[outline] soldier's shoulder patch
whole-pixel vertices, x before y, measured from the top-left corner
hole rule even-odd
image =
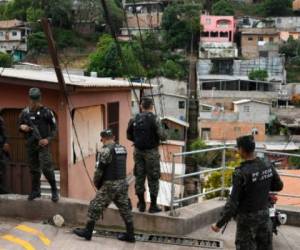
[[[98,157],[98,161],[105,164],[108,163],[111,157],[111,152],[109,148],[108,147],[105,147],[101,148],[98,154],[99,158]]]

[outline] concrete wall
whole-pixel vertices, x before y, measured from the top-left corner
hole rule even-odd
[[[287,30],[300,31],[300,17],[298,16],[291,16],[287,17],[272,17],[272,18],[275,22],[275,27],[281,30]],[[293,2],[297,2],[298,6],[300,6],[300,2],[299,1],[295,1]]]
[[[265,104],[262,104],[254,102],[248,102],[250,103],[246,103],[235,105],[235,109],[234,111],[238,113],[238,120],[242,122],[247,122],[264,123],[268,123],[270,119],[270,106]],[[249,112],[247,112],[248,108],[249,106]]]
[[[201,136],[202,128],[209,128],[211,129],[210,136],[211,137],[207,139],[214,140],[234,140],[239,136],[251,134],[253,128],[256,128],[258,130],[258,134],[256,137],[256,141],[265,141],[265,124],[258,123],[244,122],[236,122],[218,121],[214,121],[200,120],[198,124],[200,133]],[[208,138],[204,138],[202,139],[206,139]]]
[[[257,58],[250,60],[235,60],[234,63],[233,69],[234,73],[232,74],[242,76],[248,76],[249,73],[254,69],[264,69],[268,71],[269,79],[270,80],[276,79],[277,80],[284,80],[285,78],[284,58],[280,57],[272,57],[270,58]]]
[[[280,39],[279,38],[279,34],[258,34],[260,35],[254,34],[242,34],[241,44],[242,50],[242,56],[245,58],[250,59],[254,59],[259,57],[260,56],[259,52],[263,49],[259,47],[263,46],[261,44],[262,42],[267,43],[274,44],[279,43]],[[275,50],[272,46],[270,49],[266,48],[262,51],[270,51],[270,53],[269,57],[274,56],[275,56],[276,48]],[[277,53],[279,48],[277,45]],[[262,39],[264,40],[259,40]]]
[[[170,116],[182,120],[186,120],[186,108],[181,108],[179,108],[179,102],[184,100],[186,107],[187,95],[187,83],[182,81],[173,80],[165,78],[160,78],[156,79],[152,79],[151,82],[153,89],[152,91],[148,90],[144,91],[145,96],[150,96],[153,94],[157,112],[159,116]],[[164,115],[162,112],[161,107],[163,107]],[[134,111],[136,112],[137,110],[135,107]]]

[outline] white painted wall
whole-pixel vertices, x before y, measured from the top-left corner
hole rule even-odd
[[[75,125],[79,138],[84,157],[92,155],[96,153],[97,148],[99,149],[101,145],[100,138],[100,133],[103,129],[104,119],[102,111],[101,106],[92,106],[94,107],[80,108],[75,111],[74,119]],[[78,144],[73,129],[72,134],[72,141],[74,144],[74,148],[76,156],[77,161],[82,159],[80,153]]]

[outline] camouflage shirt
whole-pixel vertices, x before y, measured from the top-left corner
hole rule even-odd
[[[115,144],[111,144],[103,146],[97,154],[96,160],[96,164],[94,176],[94,183],[97,188],[99,188],[104,172],[105,167],[109,164],[110,164],[112,160],[112,156],[110,146],[114,145]]]

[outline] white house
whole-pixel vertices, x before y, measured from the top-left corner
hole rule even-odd
[[[270,119],[271,104],[266,102],[255,100],[243,99],[245,100],[241,100],[233,102],[234,106],[234,112],[239,114],[238,115],[238,120],[243,122],[264,123],[269,123]]]
[[[30,30],[23,21],[18,20],[14,19],[16,20],[6,20],[0,21],[0,52],[12,53],[15,55],[16,52],[22,53],[27,52],[27,39],[28,35],[30,32]]]

